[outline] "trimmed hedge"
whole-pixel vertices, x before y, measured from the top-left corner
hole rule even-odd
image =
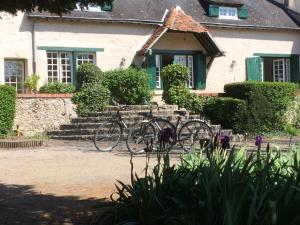
[[[266,97],[269,102],[273,103],[275,107],[279,110],[286,110],[286,108],[293,99],[298,88],[298,85],[293,83],[271,82],[263,82],[247,81],[249,82],[232,83],[224,86],[225,96],[228,97],[246,100],[250,100],[249,99],[251,92],[257,91],[261,93]]]
[[[244,112],[246,107],[246,102],[243,100],[225,97],[216,97],[212,98],[208,98],[204,105],[203,111],[204,115],[210,119],[213,124],[219,124],[225,129],[232,129],[236,132],[240,132],[240,125],[241,119],[240,112]]]
[[[96,65],[91,63],[86,63],[79,66],[76,73],[77,75],[78,88],[80,89],[84,84],[94,83],[98,83],[101,81],[102,73],[101,69]]]
[[[126,69],[119,69],[108,71],[103,73],[103,85],[107,87],[110,91],[113,98],[118,102],[122,104],[133,105],[140,104],[144,104],[151,101],[152,91],[150,85],[148,81],[148,77],[145,70],[133,68],[134,67],[130,67]]]
[[[48,83],[44,85],[38,90],[42,93],[74,93],[76,89],[76,87],[75,86],[71,84],[55,83]]]
[[[13,124],[15,114],[16,106],[16,91],[15,87],[11,86],[4,85],[0,85],[0,136],[4,136],[8,134],[11,131]]]
[[[78,111],[81,115],[85,115],[89,113],[99,112],[104,110],[106,108],[110,101],[110,92],[106,87],[99,83],[91,83],[83,86],[79,92],[75,93],[72,99],[73,102],[78,105]]]

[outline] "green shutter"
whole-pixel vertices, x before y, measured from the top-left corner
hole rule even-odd
[[[155,89],[156,87],[156,69],[155,54],[151,54],[153,55],[148,55],[146,58],[145,66],[147,74],[148,74],[149,80],[150,85],[152,89]]]
[[[292,55],[291,58],[291,81],[297,83],[299,83],[300,79],[299,66],[299,55]]]
[[[247,76],[247,80],[254,81],[262,81],[262,59],[259,57],[249,57],[251,58],[246,58],[246,62]]]
[[[101,10],[104,11],[112,11],[112,2],[110,2],[104,1],[102,7],[101,5]]]
[[[209,5],[209,16],[212,17],[219,17],[219,6],[213,5]]]
[[[238,11],[238,17],[241,19],[247,19],[249,14],[248,12],[248,8],[244,6],[243,6],[239,8]]]
[[[198,89],[205,89],[206,87],[206,56],[205,56],[202,54],[196,54],[195,57],[195,63],[196,61],[195,69],[196,67],[195,76],[195,88]]]

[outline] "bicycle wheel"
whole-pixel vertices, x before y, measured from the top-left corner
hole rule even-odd
[[[180,145],[184,150],[188,152],[193,150],[196,151],[205,151],[212,145],[212,141],[213,135],[211,128],[204,122],[197,120],[189,120],[182,126],[179,132],[178,139],[178,141]]]
[[[115,148],[118,144],[120,140],[121,136],[123,132],[122,127],[120,123],[116,121],[108,121],[110,122],[105,122],[99,125],[99,126],[95,133],[94,140],[94,144],[97,150],[102,151],[110,151]]]
[[[170,151],[175,144],[176,144],[177,138],[176,129],[174,125],[168,120],[160,118],[156,118],[153,123],[154,127],[155,127],[157,136],[154,143],[154,149],[159,150],[163,150],[159,148],[163,147],[162,146],[163,144],[164,150],[169,151]]]
[[[147,148],[151,145],[155,139],[156,135],[155,129],[151,122],[148,121],[146,122],[143,121],[136,124],[131,128],[130,128],[128,136],[126,141],[127,147],[129,151],[130,152],[134,154],[139,154],[145,152]]]

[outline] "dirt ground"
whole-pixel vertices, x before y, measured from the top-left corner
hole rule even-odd
[[[0,150],[0,225],[12,225],[69,224],[88,224],[86,220],[90,214],[94,212],[93,207],[100,204],[114,192],[116,181],[121,180],[128,183],[130,179],[130,157],[122,144],[119,151],[107,152],[105,153],[96,151],[92,143],[88,142],[78,142],[48,141],[45,147],[32,149]],[[142,174],[145,163],[145,156],[139,156],[133,158],[134,168],[137,174]],[[174,154],[173,161],[178,161],[178,154]],[[151,159],[151,163],[154,164],[154,159]]]
[[[116,180],[121,180],[128,183],[130,179],[130,157],[123,145],[120,146],[120,150],[106,153],[97,152],[91,142],[47,141],[45,147],[33,149],[0,150],[0,225],[24,225],[69,224],[77,224],[84,225],[89,223],[90,216],[96,212],[95,207],[106,201],[115,189]],[[139,174],[143,174],[143,169],[145,165],[145,156],[138,156],[133,159],[135,171]],[[287,146],[288,139],[280,139],[273,142],[283,146]],[[178,163],[180,152],[176,152],[172,154],[172,159],[173,163]],[[156,159],[151,159],[153,165]],[[299,138],[294,141],[300,141]]]

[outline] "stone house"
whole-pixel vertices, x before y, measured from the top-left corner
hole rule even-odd
[[[114,0],[113,5],[92,6],[82,9],[78,6],[73,12],[60,16],[44,12],[18,13],[15,17],[1,12],[0,27],[1,38],[0,45],[0,83],[15,85],[18,92],[22,93],[24,79],[31,74],[35,73],[41,75],[40,86],[48,82],[76,83],[76,69],[80,64],[88,62],[97,64],[103,71],[118,68],[125,68],[133,64],[147,69],[151,84],[157,97],[161,95],[162,84],[160,76],[160,72],[163,67],[172,63],[178,63],[188,66],[190,73],[189,87],[193,91],[200,94],[212,94],[222,92],[225,83],[252,80],[288,82],[299,82],[300,25],[279,0]],[[299,1],[290,0],[288,7],[296,12],[299,8]]]

